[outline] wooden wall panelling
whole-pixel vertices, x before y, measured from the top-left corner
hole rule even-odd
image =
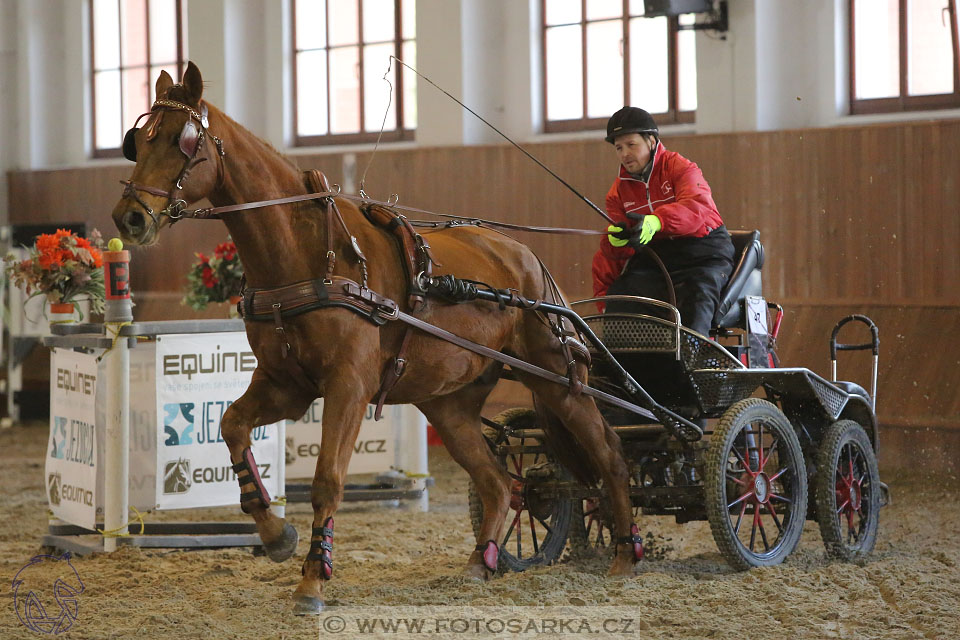
[[[960,333],[960,159],[960,120],[823,129],[665,137],[666,146],[695,160],[704,172],[721,212],[730,228],[760,228],[767,253],[764,275],[766,296],[788,307],[780,349],[785,363],[808,366],[826,376],[828,335],[835,321],[847,313],[862,312],[874,317],[881,329],[880,420],[907,428],[926,426],[960,430],[960,351],[953,337]],[[376,199],[398,193],[402,204],[444,212],[529,224],[604,230],[606,223],[559,183],[509,145],[494,145],[477,147],[380,148],[368,172],[365,189]],[[53,171],[13,172],[9,177],[12,222],[87,219],[108,237],[115,231],[110,216],[131,166],[111,166]],[[184,221],[163,233],[160,247],[134,249],[133,286],[139,302],[137,318],[166,319],[203,316],[177,304],[194,251],[209,251],[227,236],[222,223]],[[598,135],[596,139],[529,144],[529,151],[600,207],[617,170],[615,153]],[[591,295],[590,262],[600,239],[520,233],[511,233],[537,252],[572,299]],[[343,153],[296,155],[299,167],[322,169],[333,183],[345,183]],[[846,370],[867,387],[869,360],[855,353]],[[359,180],[371,152],[354,153],[354,180]]]

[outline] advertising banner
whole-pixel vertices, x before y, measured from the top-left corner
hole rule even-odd
[[[141,511],[153,509],[155,505],[157,420],[156,415],[155,360],[156,348],[153,342],[142,342],[129,351],[129,419],[130,427],[129,440],[128,495],[129,505]],[[105,460],[106,410],[108,396],[112,391],[105,382],[97,387],[96,418],[99,461]],[[98,467],[97,488],[97,513],[102,516],[106,465],[101,463]],[[106,381],[106,358],[99,363],[97,379]]]
[[[97,443],[95,412],[97,385],[97,356],[64,349],[54,349],[51,358],[50,428],[45,469],[48,502],[55,517],[75,525],[93,529],[96,523]]]
[[[373,420],[375,405],[368,405],[362,421],[358,437],[353,446],[354,451],[348,467],[348,474],[375,473],[387,471],[395,465],[396,437],[402,414],[402,405],[385,405],[380,422]],[[323,400],[317,398],[301,419],[287,422],[286,437],[286,478],[313,478],[320,449],[322,425]]]
[[[257,363],[243,331],[229,333],[164,335],[157,338],[156,355],[157,466],[155,492],[157,509],[166,509],[234,505],[239,505],[239,486],[220,429],[220,421],[226,409],[246,391]],[[278,479],[283,448],[278,441],[277,424],[256,426],[251,433],[252,449],[259,468],[260,476],[271,498],[285,492]]]

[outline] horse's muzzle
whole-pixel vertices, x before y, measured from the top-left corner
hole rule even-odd
[[[132,208],[122,212],[119,216],[114,215],[114,221],[124,240],[132,244],[147,244],[150,233],[149,224],[150,220],[144,212],[136,208]]]

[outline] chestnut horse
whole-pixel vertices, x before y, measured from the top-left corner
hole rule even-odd
[[[316,397],[324,397],[322,440],[312,487],[313,537],[294,596],[296,613],[317,613],[323,608],[323,586],[332,573],[333,516],[341,500],[345,475],[366,406],[376,397],[385,365],[398,353],[406,327],[395,321],[379,326],[347,308],[329,307],[283,319],[287,354],[273,323],[246,320],[246,333],[258,363],[247,391],[222,415],[221,430],[241,485],[241,504],[254,520],[269,557],[280,562],[295,553],[297,530],[269,510],[250,450],[252,428],[284,419],[299,419]],[[270,146],[202,99],[203,82],[198,68],[191,62],[178,85],[163,71],[155,84],[158,98],[143,129],[133,129],[124,146],[135,153],[136,167],[112,216],[124,240],[134,245],[152,245],[185,205],[206,198],[217,207],[310,193],[299,170]],[[509,505],[512,484],[481,434],[481,408],[495,385],[499,363],[415,330],[406,349],[407,370],[388,394],[387,404],[415,404],[435,427],[453,458],[466,469],[481,494],[484,518],[465,572],[483,580],[496,568],[497,544]],[[236,245],[250,288],[270,288],[322,278],[328,265],[328,239],[336,256],[335,275],[360,282],[362,278],[349,237],[339,225],[328,228],[324,208],[311,199],[222,215]],[[619,541],[610,574],[631,574],[637,551],[628,495],[628,474],[618,437],[605,423],[591,397],[571,394],[566,387],[516,370],[516,374],[567,437],[568,446],[609,489]],[[467,339],[563,375],[568,371],[560,342],[536,313],[479,301],[457,305],[432,299],[416,316]],[[429,234],[440,272],[517,290],[530,297],[548,298],[551,290],[540,262],[527,247],[499,233],[476,227],[457,227]],[[368,288],[407,309],[407,284],[394,239],[385,229],[373,226],[350,200],[336,198],[342,218],[369,261]],[[586,365],[577,363],[579,379],[586,380]]]

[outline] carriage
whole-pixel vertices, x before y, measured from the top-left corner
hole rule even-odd
[[[795,548],[805,518],[817,518],[831,554],[851,558],[871,550],[886,492],[877,475],[875,401],[856,385],[827,381],[805,369],[777,368],[759,319],[762,248],[755,232],[735,235],[740,257],[717,316],[717,335],[727,346],[683,328],[676,306],[635,298],[649,311],[594,313],[589,299],[571,307],[541,261],[526,246],[499,232],[504,229],[590,234],[607,232],[536,228],[449,216],[445,222],[408,220],[404,213],[423,211],[342,191],[316,170],[304,172],[204,99],[201,72],[190,62],[179,84],[162,71],[145,125],[125,134],[124,156],[137,163],[111,216],[127,243],[155,245],[161,231],[184,219],[221,219],[235,241],[247,282],[238,305],[257,364],[249,387],[223,414],[220,427],[239,486],[241,508],[255,520],[267,557],[280,563],[297,552],[297,529],[273,511],[250,445],[252,428],[301,416],[317,397],[324,397],[322,442],[310,495],[314,513],[310,545],[293,598],[295,614],[316,614],[324,609],[324,585],[333,576],[334,522],[353,445],[368,404],[415,404],[435,427],[453,457],[471,475],[471,514],[478,542],[466,562],[465,576],[484,580],[499,568],[518,569],[555,560],[568,540],[615,548],[609,575],[630,575],[644,553],[636,513],[673,515],[679,520],[708,519],[723,554],[738,568],[778,563]],[[536,411],[512,411],[481,428],[481,408],[503,374],[519,379],[533,394]],[[873,348],[876,379],[877,329],[868,321],[874,337],[869,345],[834,345],[834,349]],[[213,207],[186,209],[206,197]],[[720,419],[712,430],[702,428],[707,419]]]
[[[676,307],[660,301],[624,296],[585,299],[572,304],[589,330],[591,384],[628,403],[637,397],[627,389],[634,383],[671,412],[709,427],[701,436],[646,412],[601,404],[601,412],[619,436],[630,470],[630,498],[635,515],[673,516],[678,523],[707,519],[721,554],[736,570],[779,564],[797,547],[805,520],[817,520],[829,556],[848,560],[871,552],[877,536],[879,509],[888,502],[888,490],[878,477],[875,405],[878,346],[878,327],[866,316],[850,316],[837,323],[830,340],[834,380],[827,380],[808,369],[779,367],[774,346],[784,310],[760,297],[764,254],[758,231],[731,231],[736,251],[736,267],[721,297],[710,339],[682,326]],[[613,539],[611,516],[603,487],[583,487],[556,459],[532,409],[517,408],[485,421],[484,436],[513,481],[509,524],[501,541],[500,570],[518,571],[557,560],[569,540],[571,552],[605,549]],[[872,393],[853,382],[836,380],[836,351],[868,349],[873,351]],[[868,326],[872,340],[862,344],[839,344],[839,329],[854,320]],[[596,307],[612,301],[633,303],[636,313],[596,313]],[[482,505],[475,487],[471,487],[470,508],[474,528],[482,521]],[[772,328],[766,330],[767,308],[774,312]]]

